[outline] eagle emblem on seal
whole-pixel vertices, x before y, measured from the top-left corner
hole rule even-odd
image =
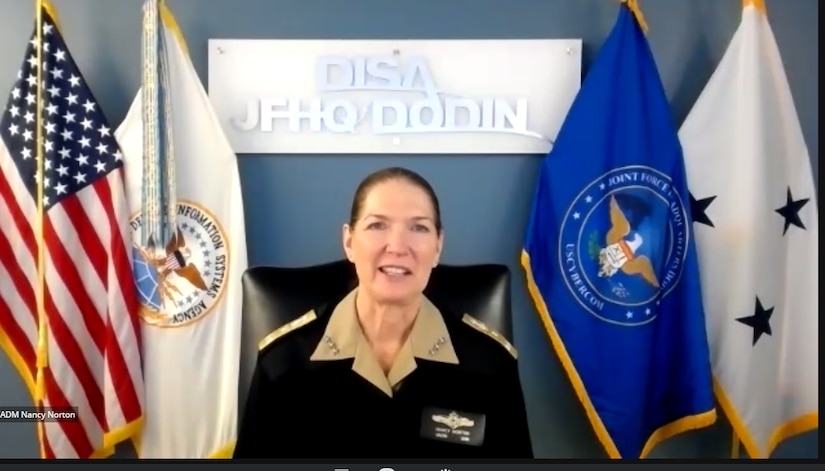
[[[635,231],[631,231],[631,225],[617,202],[615,196],[611,196],[609,204],[609,211],[611,227],[606,234],[606,246],[600,250],[598,258],[599,266],[598,276],[608,278],[621,270],[626,275],[639,275],[652,286],[657,289],[660,285],[651,262],[649,258],[643,255],[637,255],[637,251],[644,242],[642,235]]]
[[[173,275],[180,277],[199,290],[206,290],[207,286],[197,266],[191,262],[191,250],[186,245],[186,240],[179,227],[165,248],[165,255],[152,260],[158,274],[160,284],[179,294],[181,293],[173,284],[165,283],[166,279]]]

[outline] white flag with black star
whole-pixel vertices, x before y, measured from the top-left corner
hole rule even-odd
[[[818,211],[811,164],[780,55],[762,1],[745,1],[740,25],[722,59],[680,130],[688,177],[716,394],[750,458],[767,458],[783,439],[818,427]]]

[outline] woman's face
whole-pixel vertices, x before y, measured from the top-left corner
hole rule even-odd
[[[443,242],[443,236],[437,232],[433,205],[425,191],[404,179],[393,179],[373,185],[363,200],[359,217],[354,226],[345,225],[343,230],[344,248],[349,260],[354,263],[359,280],[359,289],[366,290],[374,301],[387,303],[408,303],[422,293],[428,282],[431,271],[438,262]]]

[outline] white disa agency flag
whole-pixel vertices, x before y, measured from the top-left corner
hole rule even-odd
[[[116,135],[124,153],[127,193],[130,204],[135,256],[135,274],[142,303],[145,385],[146,390],[145,425],[142,436],[135,442],[140,458],[218,458],[231,456],[236,435],[239,349],[241,322],[241,276],[247,267],[244,212],[236,156],[223,132],[188,54],[184,39],[170,11],[161,3],[158,25],[164,46],[160,63],[166,68],[168,82],[158,81],[157,87],[168,90],[168,115],[160,123],[157,135],[164,135],[171,143],[174,171],[170,173],[174,189],[172,230],[175,235],[163,250],[148,250],[140,244],[142,232],[147,226],[145,195],[153,180],[144,174],[144,98],[140,90]]]

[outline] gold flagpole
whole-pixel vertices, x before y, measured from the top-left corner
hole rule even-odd
[[[648,26],[645,20],[640,7],[637,0],[620,0],[620,3],[626,4],[630,10],[634,15],[641,28],[644,33],[648,33]]]
[[[743,8],[752,5],[765,14],[766,10],[764,0],[743,0],[742,2]]]
[[[47,332],[47,322],[45,310],[45,298],[44,197],[44,141],[42,119],[44,74],[43,65],[44,61],[43,50],[43,0],[36,0],[36,42],[35,46],[36,66],[36,116],[35,120],[36,150],[37,215],[36,234],[38,251],[37,262],[38,277],[36,293],[38,320],[37,366],[35,396],[35,407],[44,407],[45,387],[44,369],[48,367]],[[38,421],[38,434],[40,441],[41,459],[46,459],[45,440],[45,426],[43,421]]]

